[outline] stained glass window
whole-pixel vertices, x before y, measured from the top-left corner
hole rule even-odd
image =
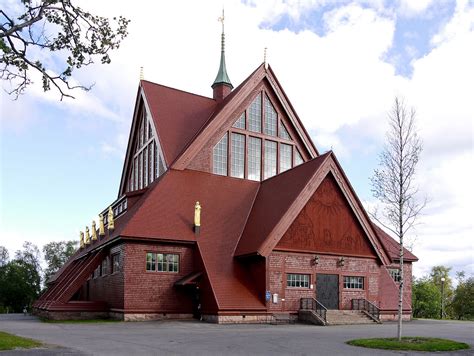
[[[275,136],[277,135],[277,114],[275,110],[268,97],[265,94],[265,120],[264,133],[268,135]]]
[[[218,143],[214,146],[213,151],[213,173],[220,175],[227,175],[227,156],[228,158],[227,149],[228,145],[227,140],[228,142],[228,137],[227,132]]]
[[[297,166],[303,163],[304,162],[302,157],[298,150],[295,147],[295,166]]]
[[[231,160],[231,177],[244,178],[244,169],[245,147],[245,135],[234,133],[232,133],[232,138],[231,145],[232,143]]]
[[[280,144],[280,173],[284,172],[292,167],[292,146],[290,145],[284,144]]]
[[[265,140],[264,169],[264,179],[269,178],[275,175],[276,175],[277,169],[277,143],[273,141],[271,141]]]
[[[261,138],[249,137],[248,148],[248,179],[258,181],[260,181],[261,177]]]
[[[280,132],[279,134],[280,138],[288,140],[291,140],[291,138],[286,128],[282,122],[280,122]]]
[[[249,114],[248,123],[248,128],[250,131],[257,132],[262,132],[261,117],[261,94],[259,94],[254,100],[250,106],[248,110],[248,116]]]
[[[243,112],[239,118],[234,124],[233,127],[241,129],[245,129],[245,112]]]

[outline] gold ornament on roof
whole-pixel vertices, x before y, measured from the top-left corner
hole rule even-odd
[[[89,229],[86,225],[85,234],[85,244],[88,245],[89,245],[91,241],[90,240],[90,234]]]
[[[96,224],[94,220],[92,222],[92,241],[96,241],[98,239],[97,237]]]
[[[84,235],[82,231],[81,230],[79,234],[80,236],[80,247],[83,248],[84,248]]]
[[[99,214],[99,236],[105,236],[105,235],[104,218],[102,214]]]
[[[142,65],[140,68],[140,80],[144,80],[144,69]]]
[[[201,223],[201,206],[198,200],[195,205],[194,222],[194,226],[199,227],[200,227]]]
[[[108,212],[108,230],[114,230],[114,214],[111,206],[110,205]]]

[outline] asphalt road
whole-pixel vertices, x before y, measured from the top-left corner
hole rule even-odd
[[[394,337],[396,333],[396,323],[387,323],[380,325],[334,326],[326,327],[298,324],[294,325],[220,325],[191,321],[130,322],[86,324],[56,324],[44,323],[32,317],[16,316],[0,316],[0,330],[26,337],[37,339],[48,345],[46,349],[23,350],[0,352],[2,356],[6,354],[19,355],[148,355],[334,355],[426,355],[430,353],[412,353],[365,349],[346,345],[345,341],[356,338],[369,337]],[[437,337],[448,338],[467,343],[474,347],[474,323],[468,322],[420,320],[404,323],[404,335]],[[474,355],[473,349],[454,352],[434,354],[438,355]]]

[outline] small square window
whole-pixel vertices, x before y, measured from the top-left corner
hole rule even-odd
[[[344,283],[344,288],[351,289],[364,289],[364,277],[356,276],[344,276],[344,280],[343,285]]]

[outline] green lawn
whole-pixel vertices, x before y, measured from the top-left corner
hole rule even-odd
[[[470,345],[446,339],[422,337],[403,337],[400,343],[397,338],[383,338],[357,339],[348,341],[347,344],[355,346],[378,349],[401,350],[424,351],[450,351],[464,349],[468,349]]]
[[[114,323],[121,322],[120,320],[110,319],[95,319],[75,320],[57,320],[41,319],[42,322],[49,323],[70,324],[83,324],[104,323]]]
[[[41,346],[42,344],[41,342],[34,340],[17,336],[0,331],[0,350],[11,350],[17,348],[31,348]]]

